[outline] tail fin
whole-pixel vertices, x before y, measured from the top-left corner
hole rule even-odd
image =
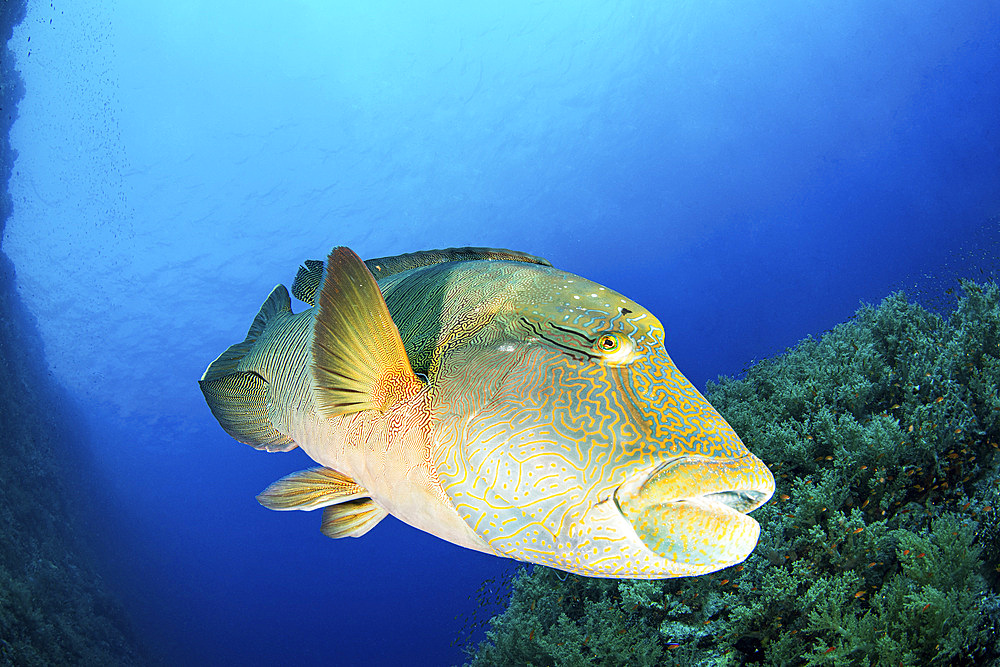
[[[291,314],[290,300],[286,287],[278,284],[270,294],[252,323],[245,340],[229,347],[208,366],[199,383],[210,409],[223,428],[236,440],[267,451],[287,451],[297,446],[291,438],[277,430],[267,415],[269,381],[257,373],[240,367],[241,362],[254,347],[269,321],[286,313]]]

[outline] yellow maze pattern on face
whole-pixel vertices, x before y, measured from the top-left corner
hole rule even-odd
[[[663,347],[657,320],[642,313],[634,320],[588,310],[562,320],[585,333],[604,330],[628,330],[636,351],[629,366],[608,367],[583,353],[586,336],[573,330],[544,332],[557,349],[538,346],[526,351],[524,359],[511,368],[498,394],[477,414],[460,409],[455,412],[476,415],[468,420],[455,419],[448,425],[447,440],[454,444],[442,469],[446,488],[463,518],[498,550],[510,556],[585,573],[642,570],[635,561],[647,557],[632,550],[610,524],[586,520],[589,510],[608,499],[633,470],[683,455],[720,456],[727,458],[744,454],[746,450],[704,398],[676,369]],[[472,375],[496,377],[491,368],[474,368]],[[459,386],[472,387],[477,381],[467,377]],[[490,391],[472,393],[488,399]]]
[[[699,456],[723,458],[734,458],[750,453],[719,414],[676,367],[663,348],[659,347],[642,356],[630,367],[631,377],[629,384],[636,398],[635,405],[642,415],[644,422],[653,426],[652,437],[663,449],[668,456]]]
[[[446,487],[462,517],[497,549],[510,556],[583,572],[594,566],[579,558],[607,561],[623,558],[623,554],[606,546],[620,537],[597,526],[589,526],[590,534],[576,534],[576,527],[590,507],[609,500],[614,489],[624,481],[630,469],[654,456],[651,452],[642,453],[643,431],[617,406],[628,398],[609,368],[593,363],[582,363],[562,354],[535,347],[509,377],[495,399],[453,436],[465,444],[465,456],[457,455],[449,459],[442,476],[452,481]]]

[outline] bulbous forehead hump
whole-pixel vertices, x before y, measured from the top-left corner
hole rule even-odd
[[[525,301],[521,305],[525,316],[531,319],[547,319],[555,322],[593,331],[612,329],[650,334],[662,339],[663,326],[647,309],[626,296],[592,281],[570,273],[547,267],[526,267],[524,290]]]

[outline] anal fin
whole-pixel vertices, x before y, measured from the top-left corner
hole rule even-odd
[[[369,498],[364,498],[327,507],[323,513],[321,531],[324,535],[334,539],[346,537],[361,537],[369,531],[389,513],[385,510],[378,506]]]

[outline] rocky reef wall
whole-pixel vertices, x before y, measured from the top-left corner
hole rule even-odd
[[[0,665],[124,665],[151,664],[141,653],[120,604],[108,591],[96,569],[81,508],[93,497],[84,446],[72,427],[74,420],[72,401],[50,381],[43,352],[34,322],[16,294],[14,267],[0,251],[0,506]],[[8,0],[0,4],[0,32],[3,36],[3,52],[0,61],[0,159],[3,188],[0,197],[0,238],[12,208],[7,186],[16,155],[8,137],[24,88],[7,45],[14,27],[24,16],[25,2]]]

